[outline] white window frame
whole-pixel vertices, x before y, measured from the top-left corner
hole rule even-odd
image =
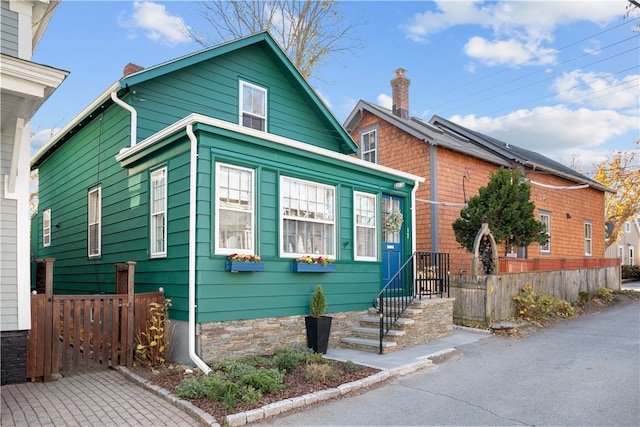
[[[43,231],[42,240],[42,247],[49,247],[51,244],[51,210],[50,208],[43,211],[42,222],[42,233]]]
[[[591,221],[584,221],[584,256],[592,256],[593,252],[593,227]]]
[[[630,233],[631,231],[631,221],[626,221],[624,225],[624,232],[626,233]]]
[[[635,250],[634,246],[630,245],[628,248],[628,260],[627,264],[630,266],[632,266],[634,265],[635,257]]]
[[[240,80],[239,89],[239,124],[242,126],[257,130],[267,132],[267,95],[268,97],[267,89],[245,81]],[[252,108],[251,110],[245,110],[244,106],[245,98],[245,88],[249,89],[249,91],[257,91],[263,93],[262,113]],[[257,129],[252,126],[248,126],[244,124],[244,119],[245,115],[252,118],[256,118],[262,121],[262,127]]]
[[[161,258],[167,256],[167,205],[168,191],[167,168],[164,167],[159,169],[152,171],[150,175],[149,187],[150,197],[149,195],[150,217],[150,258]],[[161,235],[157,232],[160,227]],[[161,189],[162,193],[157,193]],[[160,242],[160,248],[157,246]],[[161,183],[156,185],[159,181]]]
[[[101,187],[96,187],[88,192],[88,228],[87,253],[89,258],[96,258],[101,256]],[[92,247],[92,241],[96,241],[96,248]],[[95,197],[95,207],[92,203],[92,197]],[[94,233],[96,233],[95,239],[92,238]]]
[[[540,211],[539,216],[541,221],[545,226],[545,232],[549,237],[549,241],[545,244],[540,244],[540,252],[546,254],[551,253],[551,216],[550,212],[546,211]],[[544,219],[544,218],[546,218],[546,223]]]
[[[377,228],[379,223],[379,210],[377,198],[375,194],[354,191],[354,259],[362,261],[378,261],[378,232]],[[361,252],[360,241],[361,243],[359,232],[370,233],[373,241],[365,242],[366,246],[364,252],[364,256]],[[371,252],[375,255],[368,255],[367,252]]]
[[[378,151],[379,147],[378,136],[378,131],[378,128],[368,129],[360,133],[360,156],[362,160],[368,161],[372,163],[378,163]],[[374,141],[374,149],[365,149],[365,137],[370,137],[367,139],[371,140],[371,135],[373,135]],[[370,159],[372,155],[373,159]]]
[[[280,256],[285,257],[299,257],[307,255],[314,257],[320,256],[332,259],[336,259],[336,231],[337,227],[336,216],[336,187],[284,176],[280,176]],[[322,235],[317,239],[313,237],[300,235],[296,236],[285,236],[286,228],[285,221],[296,221],[301,223],[318,227],[330,228],[328,235]],[[295,198],[290,193],[297,190],[299,194],[307,193],[307,199]],[[318,209],[312,209],[313,205],[320,205],[326,208],[321,214]],[[327,190],[329,194],[326,200],[322,200],[322,193],[326,194]],[[325,250],[318,250],[313,247],[319,244]],[[316,195],[315,200],[310,191],[315,191]],[[294,238],[292,242],[289,237]]]
[[[259,255],[255,252],[255,237],[256,233],[255,220],[255,170],[225,163],[217,162],[215,172],[216,172],[215,185],[215,212],[214,231],[215,253],[227,255],[234,254],[252,254]],[[249,224],[245,224],[245,228],[242,232],[238,231],[233,235],[227,236],[220,228],[221,211],[236,212],[240,214],[244,214],[249,213]],[[243,188],[241,184],[238,188],[220,188],[223,181],[221,174],[225,169],[236,171],[240,174],[249,174],[249,188]],[[241,197],[240,193],[248,193],[246,202],[247,204],[246,208],[240,208],[237,206],[225,206],[221,199],[224,194],[229,195],[230,191],[239,192],[238,197]],[[233,245],[232,247],[226,246],[229,244]]]

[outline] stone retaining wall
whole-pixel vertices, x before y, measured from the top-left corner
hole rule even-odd
[[[221,322],[213,322],[200,324],[200,357],[206,362],[216,361],[249,355],[269,354],[282,347],[306,347],[306,336],[304,316],[287,316],[285,317],[253,319]],[[329,344],[329,348],[339,348],[341,338],[348,335],[352,327],[357,325],[359,320],[367,311],[357,311],[327,314],[333,318]]]
[[[405,335],[395,340],[397,344],[397,350],[402,349],[413,345],[422,344],[451,335],[453,328],[453,298],[438,298],[434,299],[429,299],[415,300],[411,305],[411,309],[418,309],[417,313],[409,317],[416,323],[407,327]]]

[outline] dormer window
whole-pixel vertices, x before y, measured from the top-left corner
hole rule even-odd
[[[267,93],[266,89],[257,86],[244,81],[240,81],[240,125],[262,131],[266,131],[266,117]]]

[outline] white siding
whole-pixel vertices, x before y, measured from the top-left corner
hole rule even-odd
[[[17,311],[18,307],[17,290],[17,201],[2,197],[0,200],[0,242],[3,242],[0,246],[0,323],[2,331],[18,329],[18,320]],[[0,176],[0,192],[4,193],[4,179]]]

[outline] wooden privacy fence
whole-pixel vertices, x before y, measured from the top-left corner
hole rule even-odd
[[[35,294],[31,296],[31,308],[32,324],[27,345],[27,379],[41,378],[45,381],[51,380],[52,374],[66,374],[87,369],[121,365],[132,366],[135,348],[136,332],[144,329],[151,315],[149,309],[151,302],[163,303],[163,292],[157,292],[134,294],[134,275],[135,261],[116,265],[116,288],[120,293],[109,295],[53,295],[53,258],[44,260],[46,282],[44,294]]]

